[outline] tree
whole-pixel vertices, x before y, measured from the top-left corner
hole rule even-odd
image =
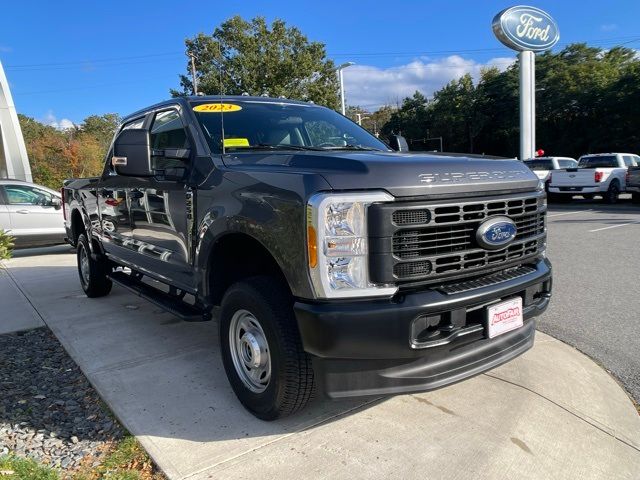
[[[84,120],[80,126],[80,131],[93,137],[97,140],[101,148],[105,150],[109,147],[114,136],[121,122],[121,117],[115,113],[108,113],[101,115],[91,115],[84,119]]]
[[[188,54],[194,56],[199,91],[208,94],[221,94],[238,95],[245,93],[258,96],[266,93],[271,96],[310,101],[336,109],[339,104],[339,88],[333,61],[326,58],[325,45],[319,42],[311,42],[296,27],[287,27],[284,21],[276,19],[269,27],[264,17],[257,17],[248,22],[236,15],[222,24],[210,35],[201,33],[185,41]],[[193,87],[190,75],[191,65],[187,62],[187,75],[180,75],[181,90],[171,90],[173,96],[193,94]]]

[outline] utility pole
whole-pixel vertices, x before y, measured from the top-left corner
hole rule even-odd
[[[198,91],[197,84],[197,80],[195,64],[195,55],[187,50],[187,56],[190,57],[191,66],[192,80],[193,91],[193,95],[197,95]]]

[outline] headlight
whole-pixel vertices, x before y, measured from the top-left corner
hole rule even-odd
[[[397,291],[397,286],[375,284],[369,281],[367,223],[367,207],[374,202],[389,202],[395,199],[386,192],[364,192],[344,194],[317,194],[310,199],[307,208],[307,238],[310,275],[317,298],[334,298],[380,296],[391,296]]]

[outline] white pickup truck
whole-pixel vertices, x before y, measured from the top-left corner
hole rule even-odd
[[[541,180],[545,183],[545,187],[548,191],[549,182],[552,171],[569,168],[575,168],[578,166],[578,162],[574,159],[569,157],[561,157],[552,156],[548,157],[538,157],[526,160],[524,162],[536,175]]]
[[[625,191],[627,170],[631,166],[637,166],[640,159],[637,155],[622,153],[604,153],[602,154],[591,154],[580,157],[577,168],[570,168],[552,172],[548,190],[551,199],[562,200],[569,200],[575,195],[581,195],[585,198],[590,199],[599,194],[609,203],[616,203],[620,193]]]

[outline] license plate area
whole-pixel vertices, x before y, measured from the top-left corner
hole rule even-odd
[[[522,297],[518,296],[487,307],[486,322],[486,329],[488,338],[494,338],[500,335],[519,328],[523,326],[523,318]]]

